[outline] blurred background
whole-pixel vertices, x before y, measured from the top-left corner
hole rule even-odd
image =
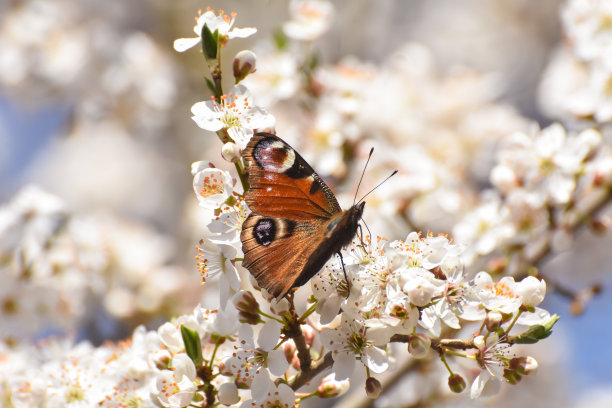
[[[285,97],[258,92],[257,77],[279,66],[265,59],[275,34],[290,15],[287,0],[216,1],[164,0],[3,0],[0,4],[0,264],[1,334],[8,343],[38,340],[49,335],[70,333],[95,343],[126,338],[139,323],[153,329],[171,317],[191,311],[198,302],[207,303],[206,291],[215,291],[213,282],[203,290],[195,263],[195,247],[205,226],[193,192],[189,164],[204,159],[230,170],[220,155],[220,143],[214,135],[201,129],[191,120],[190,106],[209,97],[204,80],[207,68],[197,48],[179,55],[171,46],[176,38],[192,36],[198,8],[238,12],[236,27],[258,27],[257,35],[232,41],[224,51],[228,67],[235,52],[249,48],[261,57],[251,86],[256,100],[277,116],[277,133],[296,144],[313,166],[344,188],[350,202],[355,184],[341,167],[322,162],[326,149],[298,142],[304,117],[294,118],[283,103]],[[432,126],[449,141],[464,132],[481,132],[480,146],[493,134],[526,129],[533,120],[543,127],[559,119],[568,128],[584,127],[555,93],[553,62],[569,41],[562,27],[562,10],[568,3],[558,0],[434,0],[338,0],[329,31],[309,46],[320,67],[352,66],[359,72],[393,71],[397,66],[412,76],[415,98],[434,100],[398,133],[415,144],[426,142]],[[601,282],[604,289],[578,317],[571,313],[568,299],[551,292],[544,307],[562,316],[552,337],[536,346],[540,372],[519,387],[506,387],[500,398],[477,401],[477,405],[526,406],[612,407],[612,381],[609,372],[612,354],[605,341],[612,334],[607,313],[612,307],[609,253],[610,237],[580,233],[569,249],[544,266],[567,286],[578,288]],[[456,214],[466,210],[463,202],[446,217],[433,217],[416,204],[411,209],[413,222],[388,230],[393,221],[368,220],[391,240],[405,238],[411,224],[425,230],[449,232]],[[493,158],[489,147],[472,156],[466,170],[478,186],[485,186]],[[355,125],[374,130],[405,113],[401,109],[384,118],[363,116]],[[370,110],[388,96],[384,75],[379,77],[379,92],[367,95]],[[476,110],[491,122],[481,127],[463,121]],[[604,126],[609,119],[595,111],[593,124]],[[418,380],[409,380],[402,389],[421,386],[427,375]],[[394,161],[383,149],[372,161]],[[422,72],[436,87],[420,88]],[[15,263],[25,267],[18,277],[10,270]],[[375,403],[379,406],[393,406],[392,398]],[[426,403],[410,400],[411,407]],[[373,170],[373,182],[382,178]]]

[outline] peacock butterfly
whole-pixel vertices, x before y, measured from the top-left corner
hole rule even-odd
[[[305,160],[290,146],[280,138],[270,133],[260,132],[253,136],[243,153],[250,188],[245,192],[245,200],[252,212],[243,223],[241,237],[244,256],[242,265],[254,276],[259,286],[266,289],[278,299],[284,297],[290,289],[303,285],[311,279],[335,253],[340,253],[341,248],[349,244],[357,232],[358,225],[366,203],[362,201],[342,212],[335,196],[327,185]]]

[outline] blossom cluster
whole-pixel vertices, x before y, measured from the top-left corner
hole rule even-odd
[[[612,78],[612,67],[611,48],[612,30],[609,21],[612,16],[612,9],[606,0],[572,0],[566,2],[561,13],[561,19],[566,39],[550,62],[540,88],[540,101],[543,109],[551,116],[556,118],[592,121],[598,123],[606,123],[612,121],[612,101],[609,89],[609,83]]]
[[[3,6],[0,31],[0,89],[4,94],[24,103],[36,101],[40,104],[60,100],[62,105],[71,110],[74,129],[92,123],[105,123],[109,120],[139,137],[158,136],[169,123],[168,110],[176,100],[177,78],[175,68],[169,58],[149,34],[139,30],[127,29],[127,25],[117,20],[117,15],[130,16],[126,5],[120,2],[113,2],[113,6],[102,8],[86,3],[75,3],[69,0],[28,0],[20,3]]]
[[[0,292],[0,339],[7,344],[15,344],[38,336],[45,332],[71,331],[86,325],[97,326],[100,310],[116,319],[132,319],[144,322],[165,308],[170,316],[177,312],[181,296],[186,296],[187,275],[182,268],[170,262],[173,247],[167,238],[142,225],[134,224],[108,214],[72,214],[61,199],[34,186],[26,186],[11,201],[0,208],[0,233],[3,238],[0,244],[0,272],[3,282]]]
[[[22,340],[47,328],[76,329],[87,319],[92,298],[101,298],[108,315],[135,320],[149,312],[176,312],[172,308],[188,297],[187,280],[169,260],[172,251],[163,237],[105,215],[102,219],[71,214],[59,198],[28,188],[0,210],[0,235],[12,238],[0,244],[0,274],[10,282],[0,290],[0,399],[11,406],[163,406],[296,407],[308,399],[340,397],[346,393],[376,399],[389,391],[388,374],[410,372],[412,363],[439,367],[445,386],[421,390],[416,399],[433,401],[469,390],[471,399],[496,394],[504,384],[517,385],[539,367],[528,346],[548,338],[558,317],[540,307],[555,281],[539,271],[543,257],[568,247],[577,228],[588,223],[596,231],[606,225],[591,218],[611,199],[612,155],[604,131],[583,128],[571,132],[559,123],[541,129],[513,108],[496,100],[504,87],[498,76],[460,67],[438,72],[431,51],[411,42],[378,65],[350,57],[332,65],[319,64],[312,47],[332,25],[337,11],[328,0],[291,0],[289,16],[274,40],[237,53],[229,65],[224,60],[226,48],[256,34],[256,28],[236,28],[237,14],[209,9],[196,15],[195,37],[175,40],[174,49],[182,53],[199,46],[208,70],[204,75],[212,97],[191,106],[192,119],[215,147],[215,159],[191,164],[193,190],[205,225],[195,250],[204,294],[201,305],[151,331],[138,326],[130,340],[95,347],[87,342],[48,340],[35,347]],[[352,243],[304,285],[278,300],[258,285],[242,265],[241,229],[250,211],[244,199],[248,181],[241,154],[255,132],[278,131],[338,191],[358,184],[359,170],[372,145],[385,159],[374,157],[363,182],[367,189],[395,168],[400,171],[367,198],[364,227],[398,240],[359,232]],[[572,53],[590,68],[610,65],[601,52],[609,47],[603,22],[607,11],[603,3],[569,0],[562,18]],[[584,109],[577,116],[606,121],[605,106],[597,101],[598,111]],[[21,83],[19,69],[10,77],[0,69],[0,82]],[[14,13],[0,32],[16,30]],[[114,87],[129,93],[117,76],[111,76]],[[235,85],[225,93],[223,87],[229,75]],[[336,194],[340,203],[349,202],[348,192]],[[125,58],[138,66],[132,54],[126,49]],[[452,234],[419,233],[432,229]]]

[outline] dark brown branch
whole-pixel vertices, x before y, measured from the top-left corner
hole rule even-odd
[[[333,360],[331,352],[328,352],[323,359],[319,360],[314,364],[307,373],[303,370],[300,370],[299,374],[294,378],[290,385],[293,390],[296,391],[301,387],[306,384],[313,378],[325,370],[333,365]]]
[[[294,341],[297,351],[300,364],[300,370],[304,375],[308,375],[311,369],[311,358],[310,351],[303,333],[300,326],[300,321],[294,306],[293,295],[292,291],[287,297],[290,304],[289,312],[290,316],[286,320],[286,325],[283,331],[286,336]]]

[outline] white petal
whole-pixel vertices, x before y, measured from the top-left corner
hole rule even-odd
[[[223,274],[219,280],[219,303],[221,308],[225,308],[227,304],[227,302],[230,296],[230,284],[229,282],[225,277]]]
[[[388,357],[385,351],[377,347],[373,346],[371,347],[367,347],[365,351],[361,357],[362,362],[368,366],[373,372],[377,373],[381,373],[387,370],[388,366]]]
[[[200,127],[206,130],[215,131],[221,129],[224,125],[220,119],[223,117],[223,113],[214,107],[214,103],[211,101],[202,101],[194,104],[191,109],[193,115],[192,118],[198,125]]]
[[[288,385],[284,383],[280,383],[277,389],[279,395],[278,397],[281,403],[285,406],[295,406],[295,397],[296,397],[294,392]]]
[[[349,377],[353,372],[355,364],[355,359],[353,353],[343,352],[338,352],[334,357],[333,371],[335,372],[337,380],[343,380]]]
[[[194,380],[196,376],[196,370],[193,362],[188,355],[183,353],[180,353],[175,355],[172,361],[172,365],[174,372],[175,377],[179,377],[186,376],[190,380]]]
[[[232,382],[228,382],[220,385],[218,397],[219,397],[219,402],[224,405],[232,405],[240,401],[240,399],[236,385]]]
[[[257,344],[258,342],[259,347],[267,351],[271,350],[276,346],[280,338],[281,324],[274,320],[270,320],[265,323],[261,330],[259,334]]]
[[[280,377],[288,370],[289,364],[283,352],[279,349],[273,350],[268,353],[268,367],[272,375]]]
[[[183,376],[181,380],[178,384],[179,391],[171,396],[168,400],[172,406],[181,407],[188,406],[192,402],[196,389],[194,383],[187,376]]]
[[[327,324],[331,322],[338,314],[340,310],[340,305],[343,299],[339,295],[333,294],[329,296],[318,301],[316,309],[320,316],[320,324]]]
[[[223,306],[223,309],[218,312],[215,321],[215,331],[219,334],[225,336],[230,335],[234,335],[239,326],[238,317],[238,312],[231,303],[226,306],[228,307]]]
[[[158,334],[162,342],[167,346],[169,350],[174,351],[182,350],[184,346],[182,340],[178,335],[177,327],[173,324],[167,322],[158,328]]]
[[[245,149],[249,141],[253,135],[253,130],[245,127],[239,126],[235,126],[228,129],[228,133],[234,142],[239,145],[241,149]]]
[[[244,348],[254,348],[253,333],[253,329],[251,325],[244,323],[240,326],[238,333],[239,338],[240,342],[244,342],[246,344],[242,347]]]
[[[200,128],[211,131],[215,132],[223,128],[224,124],[220,120],[213,118],[206,117],[200,116],[192,116],[192,118]]]
[[[255,375],[251,385],[251,393],[254,400],[258,402],[265,400],[266,396],[268,392],[274,385],[272,381],[269,376],[268,371],[265,369],[261,368]]]
[[[181,38],[174,41],[174,49],[179,52],[183,52],[191,48],[200,42],[200,37],[195,37],[197,38]]]
[[[228,34],[228,35],[230,39],[235,38],[245,38],[250,36],[256,33],[258,29],[254,28],[246,27],[248,28],[235,28],[231,30]]]
[[[248,119],[243,125],[251,129],[266,129],[273,128],[275,124],[275,117],[272,115],[265,109],[258,106],[256,106],[248,111]]]
[[[490,377],[490,374],[484,369],[475,379],[471,386],[470,393],[470,398],[474,399],[478,398],[481,394],[483,389]]]

